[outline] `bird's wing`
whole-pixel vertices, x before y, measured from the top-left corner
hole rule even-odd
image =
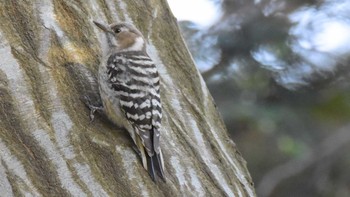
[[[159,90],[159,78],[157,70],[151,59],[146,54],[140,54],[121,53],[111,56],[108,62],[107,71],[109,75],[109,80],[119,99],[121,108],[129,122],[134,126],[137,133],[140,137],[145,148],[150,156],[154,155],[154,151],[159,154],[159,139],[160,135],[159,132],[161,121],[161,104]]]

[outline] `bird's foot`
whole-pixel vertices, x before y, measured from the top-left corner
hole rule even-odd
[[[95,106],[91,105],[89,106],[90,112],[90,116],[89,114],[91,124],[93,122],[95,117],[94,113],[97,111],[99,113],[103,112],[104,110],[103,106]]]
[[[92,104],[91,100],[88,96],[84,96],[82,100],[83,100],[84,104],[90,109],[90,113],[89,115],[90,119],[90,123],[92,123],[94,121],[95,117],[95,112],[102,113],[104,112],[104,109],[102,105],[96,106]]]
[[[138,155],[139,156],[141,157],[141,153],[139,149],[138,149],[136,145],[133,145],[132,148]]]

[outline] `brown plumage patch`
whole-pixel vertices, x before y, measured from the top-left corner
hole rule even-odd
[[[125,49],[131,47],[135,42],[136,37],[137,39],[137,35],[131,32],[125,32],[127,31],[123,32],[122,32],[116,35],[118,42],[119,46],[121,49]]]

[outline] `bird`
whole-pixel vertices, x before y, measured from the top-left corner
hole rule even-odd
[[[152,180],[156,183],[158,175],[165,182],[164,166],[164,162],[160,144],[160,134],[162,114],[162,108],[160,96],[160,78],[155,64],[146,52],[146,45],[145,40],[142,34],[135,26],[130,23],[122,22],[106,25],[97,21],[93,21],[96,26],[104,32],[106,43],[102,43],[105,48],[98,70],[98,78],[99,90],[105,115],[117,126],[123,127],[127,130],[136,146],[136,150],[141,157],[142,165],[148,172]]]

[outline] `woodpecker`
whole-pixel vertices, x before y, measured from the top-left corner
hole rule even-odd
[[[159,142],[162,113],[162,109],[160,97],[160,78],[156,66],[146,52],[146,47],[144,38],[140,31],[131,24],[122,22],[106,25],[93,21],[95,25],[105,33],[106,40],[104,53],[98,71],[98,81],[100,94],[105,114],[112,122],[120,127],[124,127],[128,132],[136,145],[137,151],[141,157],[143,167],[147,170],[153,181],[157,180],[156,174],[165,181],[163,157]]]

